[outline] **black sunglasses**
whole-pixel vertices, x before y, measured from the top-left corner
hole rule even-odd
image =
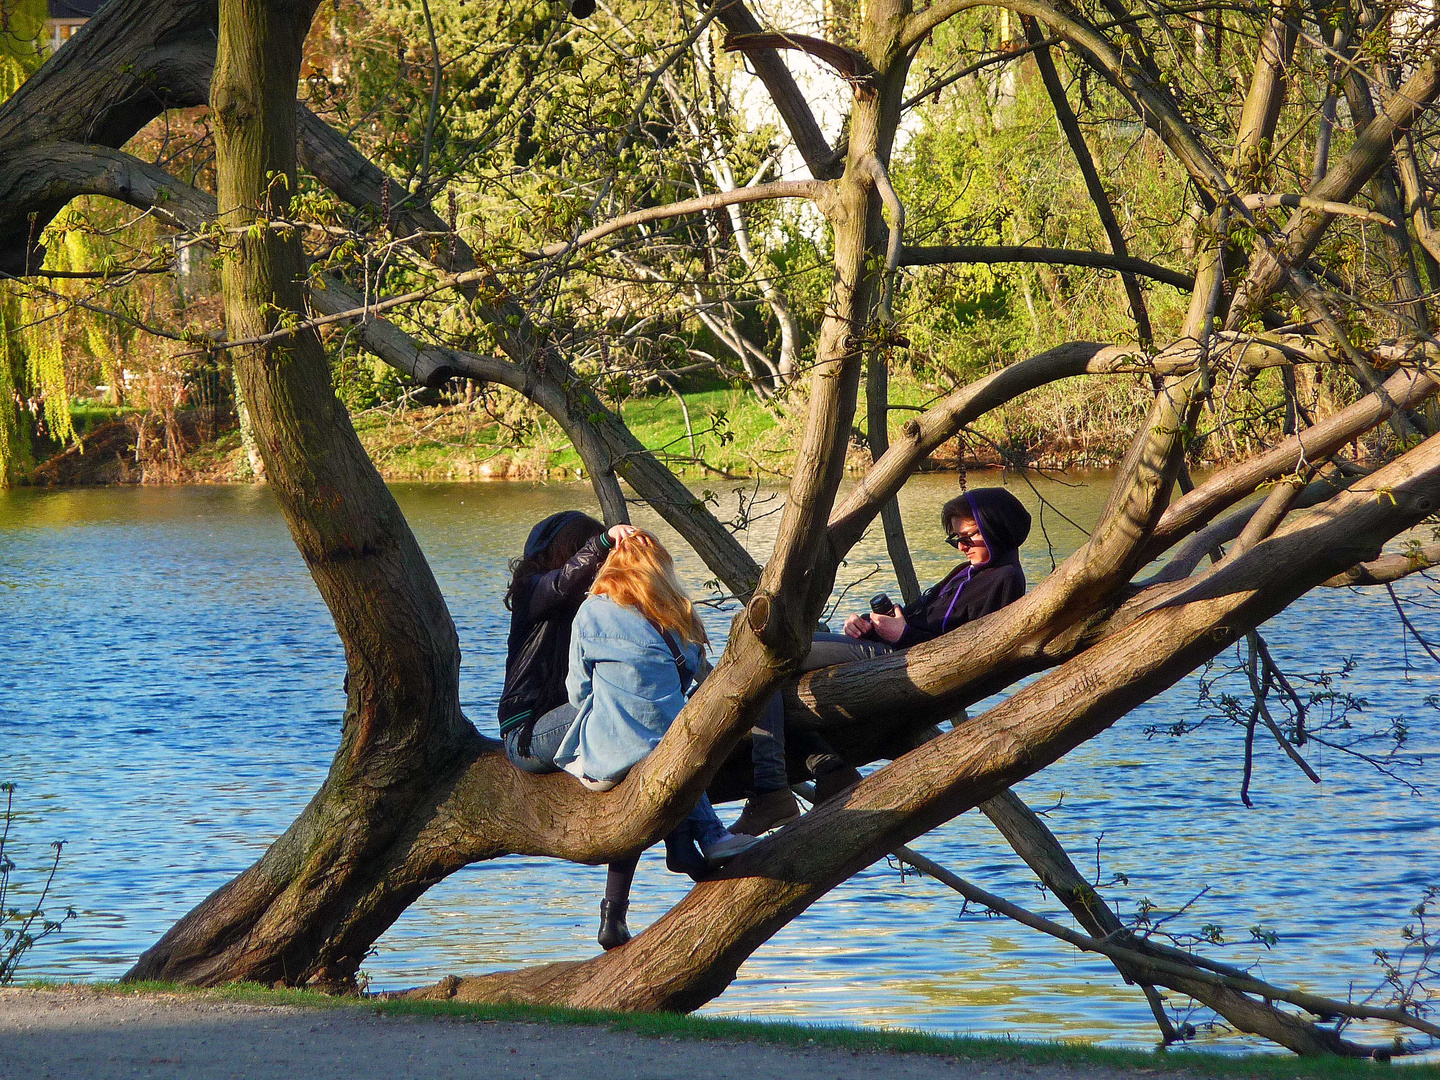
[[[945,542],[954,548],[958,548],[963,547],[968,549],[982,542],[981,537],[964,534],[947,533],[945,536]]]

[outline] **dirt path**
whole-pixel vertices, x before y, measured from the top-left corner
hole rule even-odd
[[[518,1077],[558,1080],[844,1080],[882,1076],[887,1080],[995,1080],[1022,1075],[1040,1080],[1099,1080],[1117,1075],[1111,1070],[976,1063],[935,1056],[650,1037],[583,1027],[386,1016],[364,1007],[312,1009],[202,1000],[167,994],[108,995],[81,988],[0,991],[0,1076],[8,1080],[51,1078],[106,1080],[152,1077],[200,1080],[218,1078],[291,1076],[317,1080],[387,1080]]]

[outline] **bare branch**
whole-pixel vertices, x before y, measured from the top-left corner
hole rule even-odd
[[[947,871],[938,864],[906,848],[900,848],[899,857],[947,885],[971,901],[1085,951],[1106,956],[1122,968],[1144,973],[1155,981],[1188,993],[1185,984],[1199,984],[1230,989],[1272,1001],[1286,1001],[1318,1016],[1340,1016],[1391,1021],[1431,1035],[1440,1035],[1440,1027],[1403,1010],[1363,1006],[1280,987],[1244,974],[1223,974],[1202,970],[1191,955],[1133,935],[1124,935],[1117,940],[1101,939],[1079,933],[1010,902]],[[1359,1057],[1373,1057],[1373,1049],[1348,1043],[1330,1031],[1309,1025],[1312,1031],[1304,1052],[1330,1052]]]
[[[833,179],[841,173],[843,162],[826,140],[806,99],[777,51],[773,49],[748,51],[746,56],[763,82],[812,174],[817,180]],[[729,33],[739,36],[762,33],[761,26],[742,0],[716,0],[721,21]]]
[[[1320,199],[1306,195],[1257,193],[1243,196],[1241,201],[1248,209],[1255,210],[1282,207],[1298,208],[1336,216],[1349,216],[1365,221],[1392,227],[1398,223],[1385,215],[1346,203]]]
[[[821,60],[851,83],[870,83],[875,73],[873,66],[864,54],[842,45],[808,35],[772,32],[728,35],[722,48],[728,52],[742,52],[748,56],[754,53],[775,50],[798,50]]]
[[[1193,289],[1193,277],[1139,258],[1078,250],[1016,246],[952,246],[904,247],[900,259],[900,265],[937,265],[953,263],[990,263],[1023,262],[1081,266],[1112,270],[1151,278],[1185,291]]]
[[[567,253],[627,228],[642,224],[740,204],[782,198],[805,198],[817,203],[823,211],[828,207],[829,189],[825,182],[814,180],[781,181],[713,193],[692,199],[633,212],[619,217],[581,233],[572,240],[554,243],[529,256],[533,258],[548,258]]]
[[[1440,542],[1412,548],[1398,554],[1388,555],[1355,566],[1323,582],[1322,586],[1334,588],[1366,586],[1388,584],[1414,573],[1425,571],[1440,564]]]

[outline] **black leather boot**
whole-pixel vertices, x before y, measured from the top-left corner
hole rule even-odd
[[[601,947],[607,951],[618,947],[630,941],[632,936],[626,923],[629,905],[628,901],[618,901],[602,900],[600,907],[600,923],[597,940]]]

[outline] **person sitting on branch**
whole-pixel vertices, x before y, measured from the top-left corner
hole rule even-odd
[[[872,612],[848,616],[841,634],[819,633],[797,669],[802,672],[865,659],[935,638],[1010,604],[1025,594],[1026,585],[1018,550],[1028,536],[1032,517],[1017,498],[1005,488],[978,488],[951,499],[941,508],[940,519],[946,542],[964,552],[964,561],[898,611],[883,593],[872,600]],[[784,728],[782,696],[775,694],[752,733],[755,774],[753,788],[734,830],[757,836],[797,818],[800,811],[787,784],[786,739],[815,781],[816,802],[825,802],[860,780],[860,774],[830,749],[814,731]]]
[[[609,790],[656,747],[685,704],[687,693],[704,671],[708,637],[693,605],[678,580],[670,552],[650,533],[638,529],[620,541],[597,575],[574,620],[566,685],[575,716],[554,754],[553,762],[594,790]],[[667,867],[698,876],[754,845],[756,838],[727,830],[704,794],[686,818],[666,839]],[[630,940],[625,918],[637,855],[629,863],[629,875],[617,874],[620,863],[612,863],[601,908],[600,944],[608,950]]]

